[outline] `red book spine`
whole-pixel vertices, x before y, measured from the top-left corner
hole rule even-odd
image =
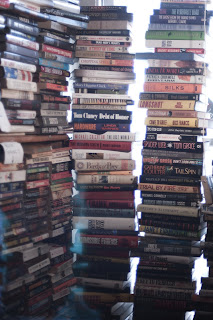
[[[46,186],[49,186],[49,179],[45,179],[45,180],[32,181],[26,182],[26,189],[31,189],[38,188]]]
[[[95,149],[108,150],[117,151],[130,152],[131,150],[131,142],[120,142],[114,141],[116,142],[110,141],[93,141],[87,140],[89,141],[81,140],[74,141],[73,140],[69,142],[69,146],[74,149]]]
[[[8,9],[10,6],[10,1],[8,0],[0,0],[0,8]]]
[[[63,171],[65,172],[54,173],[56,174],[51,174],[51,180],[57,180],[69,177],[73,177],[72,176],[69,171]]]
[[[64,57],[72,58],[73,56],[73,52],[71,51],[61,49],[54,47],[44,44],[42,46],[42,51],[45,52],[53,53],[59,55],[66,56]]]
[[[134,201],[124,200],[119,200],[119,203],[118,200],[86,200],[86,201],[82,203],[82,201],[78,202],[79,201],[74,201],[74,205],[76,206],[80,206],[84,205],[89,207],[98,208],[118,208],[133,209],[134,207]]]
[[[105,235],[95,235],[83,234],[79,234],[78,237],[79,237],[78,242],[80,242],[83,244],[90,246],[108,246],[113,247],[132,248],[137,248],[138,246],[138,237],[136,236],[131,236]]]
[[[95,200],[99,199],[106,200],[124,200],[122,199],[134,200],[134,196],[133,192],[129,191],[113,192],[110,191],[105,193],[103,192],[81,192],[77,195],[82,199]]]

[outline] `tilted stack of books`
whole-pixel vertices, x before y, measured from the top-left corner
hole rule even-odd
[[[17,251],[26,250],[33,246],[30,235],[28,234],[24,210],[23,200],[24,194],[24,182],[26,179],[26,171],[24,167],[23,158],[24,153],[22,146],[18,143],[0,143],[0,231],[1,235],[0,246],[0,284],[1,302],[0,315],[3,320],[4,315],[8,313],[17,315],[22,313],[24,309],[23,301],[24,297],[24,286],[23,281],[25,273],[24,268],[18,268],[23,261]]]
[[[126,7],[82,7],[81,12],[89,16],[90,20],[87,30],[77,32],[76,57],[79,57],[80,69],[75,70],[76,81],[74,85],[76,91],[73,95],[72,116],[74,130],[73,139],[70,143],[72,150],[72,157],[75,161],[74,167],[77,175],[76,180],[76,188],[78,193],[74,196],[73,227],[78,229],[73,250],[78,253],[77,260],[73,266],[73,270],[84,290],[76,292],[76,300],[83,299],[94,306],[104,307],[104,300],[107,308],[118,301],[126,301],[133,298],[129,293],[128,271],[130,271],[129,250],[133,247],[137,247],[137,232],[135,232],[135,222],[134,191],[137,185],[137,178],[132,174],[136,163],[132,159],[131,144],[136,136],[130,130],[132,112],[127,110],[127,104],[134,104],[127,93],[129,84],[134,81],[133,63],[134,55],[128,52],[131,45],[130,28],[132,15],[126,12]]]
[[[76,281],[72,270],[73,254],[70,250],[72,239],[72,186],[70,147],[66,143],[69,138],[63,133],[67,133],[67,111],[70,107],[71,94],[64,93],[68,84],[66,77],[70,75],[69,68],[74,63],[72,50],[75,39],[75,29],[87,27],[88,16],[80,14],[79,0],[66,1],[56,0],[0,0],[1,21],[0,30],[1,72],[0,131],[1,154],[0,175],[0,190],[1,212],[5,217],[1,216],[1,225],[0,229],[2,246],[0,263],[2,267],[0,278],[2,303],[0,307],[1,319],[15,319],[16,314],[22,317],[53,316],[64,303],[70,292],[70,287],[74,285]],[[9,141],[20,141],[22,145],[18,143]]]
[[[145,121],[147,127],[145,140],[143,142],[143,162],[142,173],[140,177],[139,190],[141,190],[142,202],[137,209],[141,214],[139,231],[146,233],[141,239],[137,252],[140,256],[135,293],[135,313],[136,317],[140,314],[141,308],[153,308],[174,311],[168,318],[179,317],[181,312],[194,309],[195,305],[192,300],[195,292],[195,282],[192,282],[192,270],[195,259],[201,256],[200,239],[207,229],[200,214],[199,202],[202,198],[200,186],[201,182],[203,159],[203,143],[199,142],[202,135],[206,134],[206,129],[211,123],[206,112],[207,104],[203,103],[203,97],[205,103],[205,84],[206,66],[199,54],[204,53],[205,41],[205,31],[204,20],[207,26],[209,21],[206,14],[205,1],[178,1],[162,0],[160,9],[154,11],[154,15],[150,17],[149,29],[146,33],[146,43],[147,47],[156,49],[154,53],[137,54],[139,58],[148,59],[149,66],[145,71],[144,91],[140,95],[139,107],[148,109]]]

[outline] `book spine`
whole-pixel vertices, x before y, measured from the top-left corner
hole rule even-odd
[[[204,24],[204,20],[208,25],[208,19],[204,18],[204,16],[186,16],[168,15],[153,15],[151,16],[150,17],[150,23],[154,23],[179,24],[177,23],[186,24]]]
[[[166,298],[166,299],[170,299],[172,300],[176,299],[190,301],[192,297],[193,291],[194,290],[190,290],[182,289],[184,290],[179,289],[175,289],[175,291],[174,291],[170,288],[168,289],[156,288],[156,290],[147,286],[143,288],[141,287],[137,287],[136,285],[136,294],[141,297],[146,297],[161,298],[162,300],[162,296]]]
[[[149,67],[151,68],[146,68],[145,71],[146,74],[158,74],[163,75],[161,74],[176,75],[189,75],[193,74],[197,75],[201,75],[204,73],[204,69],[202,68],[167,68],[161,67],[163,68],[157,67]]]
[[[77,134],[78,130],[79,132],[90,131],[91,133],[94,132],[105,132],[109,131],[120,132],[126,132],[130,131],[130,124],[126,124],[114,123],[113,124],[109,123],[109,124],[104,122],[102,123],[74,123],[74,130]]]
[[[137,185],[133,184],[127,184],[129,185],[123,184],[78,184],[76,187],[78,191],[89,192],[94,192],[105,191],[109,192],[114,191],[118,192],[120,191],[124,192],[125,191],[134,191],[137,187]]]
[[[185,135],[183,134],[190,135],[205,135],[206,133],[206,129],[197,128],[193,128],[175,127],[157,127],[147,126],[147,133],[154,133],[171,134],[178,134]]]
[[[190,217],[198,217],[199,213],[199,208],[192,207],[188,207],[184,208],[185,207],[171,206],[158,206],[150,205],[140,204],[137,206],[137,210],[140,212],[155,213],[163,214],[180,215]],[[193,188],[192,186],[191,188]]]
[[[200,84],[186,83],[188,84],[182,84],[176,83],[178,84],[160,83],[156,82],[150,83],[145,82],[144,85],[144,91],[151,92],[160,92],[179,93],[191,93],[189,94],[198,93],[198,94],[202,93],[202,85]]]
[[[138,185],[138,189],[142,191],[146,191],[161,192],[180,193],[200,193],[200,189],[199,187],[185,186],[169,185],[159,184],[143,183],[139,183]]]
[[[46,36],[40,36],[36,39],[38,39],[38,41],[44,44],[51,46],[56,47],[70,51],[73,51],[74,49],[74,48],[73,44],[54,38]]]
[[[119,170],[126,171],[130,171],[135,169],[135,161],[133,160],[104,160],[100,161],[96,160],[76,160],[75,163],[75,169],[81,171],[86,171],[90,170],[94,171],[98,170],[99,171],[121,171]]]
[[[177,84],[185,83],[189,83],[204,84],[205,80],[205,77],[201,75],[169,75],[151,74],[146,74],[145,77],[144,81],[147,82],[156,82],[179,83]]]
[[[131,60],[135,58],[135,56],[136,55],[127,53],[119,52],[103,52],[99,51],[99,52],[90,51],[86,51],[76,50],[75,55],[76,57],[81,58],[89,58],[106,59],[116,60],[120,59],[127,60]]]
[[[76,51],[91,52],[114,52],[128,53],[129,51],[128,47],[118,46],[91,46],[93,45],[89,46],[77,45],[76,47]]]
[[[102,122],[104,121],[112,123],[116,122],[129,123],[131,122],[131,117],[132,113],[129,111],[122,111],[118,112],[110,111],[104,111],[104,112],[93,110],[94,111],[88,110],[86,113],[85,110],[77,110],[72,112],[72,117],[74,122],[89,122],[93,121],[98,122]]]
[[[134,209],[130,209],[118,208],[114,209],[108,208],[109,209],[103,208],[84,208],[74,207],[73,210],[73,216],[78,216],[83,217],[81,216],[100,217],[119,217],[134,218],[135,216],[135,211]]]
[[[170,151],[180,150],[178,151],[186,151],[198,153],[203,153],[203,143],[201,142],[178,142],[170,141],[168,146],[168,142],[166,141],[150,141],[144,140],[143,143],[143,148],[146,149],[155,149],[162,150],[162,149],[166,150],[168,147]]]
[[[148,58],[148,61],[149,67],[158,67],[177,68],[194,68],[192,67],[199,68],[204,68],[205,64],[203,62],[199,61],[193,61],[185,60],[187,61],[173,59],[167,60],[166,59],[166,55],[165,58],[158,59],[156,58],[154,59]],[[181,59],[181,58],[182,57],[178,58]],[[164,54],[166,53],[161,53]],[[185,53],[180,53],[183,54]],[[168,54],[167,55],[168,57]]]
[[[116,141],[133,142],[135,139],[135,134],[133,133],[128,132],[126,133],[121,133],[107,132],[100,135],[88,132],[82,133],[76,133],[74,132],[73,136],[73,140],[93,140],[108,141]]]
[[[121,41],[109,40],[105,41],[101,40],[77,40],[77,41],[76,45],[79,46],[111,46],[119,46],[128,47],[132,44],[129,42]]]
[[[52,60],[45,59],[43,58],[39,58],[39,65],[52,68],[64,70],[69,71],[69,64],[65,63]]]
[[[27,39],[22,38],[14,36],[10,34],[7,34],[5,37],[5,42],[6,40],[9,44],[10,43],[23,47],[33,50],[38,51],[39,49],[39,43],[31,41]]]
[[[77,243],[80,242],[84,245],[91,246],[109,246],[114,248],[119,247],[124,248],[122,247],[131,248],[137,248],[138,244],[138,242],[137,237],[133,236],[128,236],[124,237],[120,236],[116,236],[100,235],[101,236],[96,235],[78,234],[77,238],[76,236]]]
[[[28,72],[34,72],[32,73],[36,72],[36,66],[25,63],[20,62],[16,61],[12,61],[8,59],[2,58],[1,59],[1,66],[6,68],[8,68],[8,71],[10,67],[12,71],[13,67],[15,69],[22,70]]]
[[[184,52],[188,53],[190,52],[196,54],[205,54],[205,49],[199,48],[156,48],[155,47],[154,52],[161,53],[180,53]]]
[[[42,44],[42,50],[43,52],[47,52],[55,54],[64,56],[69,58],[73,58],[73,52],[71,51],[61,49],[54,47],[48,45]]]
[[[57,69],[50,67],[44,66],[40,66],[40,68],[41,72],[48,73],[46,74],[51,74],[61,76],[69,77],[70,75],[70,73],[66,70]]]
[[[88,70],[105,71],[109,71],[122,72],[126,72],[133,73],[133,67],[129,66],[101,66],[97,65],[99,66],[89,65],[80,65],[80,69],[83,70]]]
[[[4,67],[4,78],[11,78],[13,79],[25,81],[32,82],[32,73],[28,71],[14,69],[6,67]]]
[[[165,165],[161,165],[157,164],[158,165],[150,164],[143,164],[143,175],[157,175],[159,176],[164,175],[162,176],[168,175],[181,176],[196,177],[200,177],[202,174],[202,166],[197,167],[199,166],[181,165],[173,165],[169,166]]]
[[[12,29],[18,30],[24,33],[26,33],[34,36],[38,36],[39,32],[39,28],[34,26],[30,24],[26,24],[18,20],[8,17],[7,17],[6,21],[6,25]]]
[[[72,222],[73,220],[73,226],[74,228],[87,229],[102,229],[106,230],[106,229],[127,230],[134,230],[135,225],[134,220],[135,219],[129,218],[124,218],[126,219],[121,218],[95,217],[97,218],[91,217],[80,217],[74,216]]]
[[[170,100],[171,103],[175,103],[176,104],[173,100],[177,100],[177,103],[181,103],[180,104],[184,102],[184,103],[188,100],[195,101],[199,101],[199,94],[187,94],[189,93],[183,94],[179,93],[181,94],[159,93],[155,93],[143,92],[145,93],[140,93],[139,99],[142,100]],[[184,101],[179,101],[179,100],[183,100]]]
[[[181,8],[162,8],[158,10],[154,10],[154,14],[157,15],[176,15],[181,15],[185,16],[187,15],[204,16],[204,11],[203,9],[191,8],[183,8],[179,7]]]
[[[148,30],[145,35],[146,40],[147,39],[164,40],[187,40],[204,40],[204,32],[192,31],[169,31],[171,32],[163,31],[154,31]]]
[[[201,168],[203,164],[203,161],[200,159],[174,159],[167,157],[156,156],[148,157],[144,156],[143,159],[143,164],[160,164],[181,165],[188,165],[193,166],[195,165],[199,167],[197,168]],[[196,139],[196,136],[195,137]]]
[[[80,184],[87,184],[85,183],[94,184],[104,184],[102,183],[111,184],[131,184],[135,182],[135,176],[129,175],[106,175],[90,175],[92,176],[86,175],[78,175],[77,179],[77,183]]]
[[[110,150],[111,151],[105,150],[86,149],[84,150],[72,150],[72,159],[78,160],[89,159],[95,159],[114,160],[120,160],[122,159],[131,160],[132,155],[131,152],[118,152]]]
[[[161,30],[170,31],[168,30],[177,31],[204,31],[204,25],[202,25],[196,24],[198,25],[192,24],[178,24],[180,23],[174,24],[170,24],[154,23],[150,23],[149,26],[149,30]]]
[[[19,90],[20,91],[27,91],[36,92],[37,90],[37,83],[33,82],[25,81],[13,79],[5,78],[7,79],[2,80],[2,83],[8,88],[6,89],[16,90],[18,86]]]
[[[199,123],[199,119],[197,118],[188,118],[183,120],[178,118],[173,118],[155,117],[147,117],[145,120],[145,125],[149,126],[153,126],[172,127],[189,127],[196,128],[200,126]],[[204,120],[204,127],[206,127],[206,123]]]
[[[202,195],[196,194],[189,194],[191,193],[185,194],[175,194],[175,195],[171,193],[159,193],[154,191],[153,193],[148,191],[143,191],[145,192],[141,192],[141,197],[144,199],[149,199],[154,200],[158,199],[169,200],[174,200],[187,201],[201,201],[202,199]]]
[[[110,142],[94,141],[96,142],[91,141],[87,140],[89,141],[81,140],[83,141],[70,141],[69,144],[72,149],[91,149],[110,150],[115,151],[130,152],[131,150],[131,143],[127,142]]]
[[[77,40],[88,41],[102,41],[125,42],[132,42],[132,38],[128,36],[111,36],[105,35],[107,36],[95,35],[77,35],[76,38]]]
[[[149,117],[157,117],[155,116],[164,117],[169,117],[184,118],[195,118],[199,115],[197,111],[185,111],[173,110],[169,111],[161,110],[148,110],[147,115]]]
[[[175,229],[158,227],[146,225],[140,225],[139,228],[140,231],[143,232],[147,233],[171,236],[173,236],[181,238],[181,237],[193,239],[194,238],[198,238],[199,236],[199,232],[187,231]]]

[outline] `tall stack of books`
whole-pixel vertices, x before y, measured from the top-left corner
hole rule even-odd
[[[16,251],[25,250],[33,246],[30,235],[28,233],[23,205],[24,187],[24,182],[26,179],[26,171],[24,167],[23,158],[24,153],[22,146],[18,143],[7,142],[0,145],[0,217],[1,244],[0,255],[0,291],[1,295],[0,308],[0,314],[2,318],[6,312],[10,312],[12,314],[18,314],[22,313],[24,308],[23,301],[24,285],[22,280],[25,273],[24,268],[19,268],[20,262],[20,256],[16,254]]]
[[[70,143],[76,174],[76,185],[77,193],[74,198],[73,219],[73,226],[77,231],[73,250],[78,253],[77,260],[73,265],[73,270],[84,290],[76,292],[76,300],[85,299],[90,305],[102,307],[110,306],[118,301],[125,301],[133,298],[129,293],[128,274],[130,270],[129,251],[132,247],[137,247],[137,232],[135,232],[135,222],[134,191],[137,185],[137,179],[132,172],[135,167],[135,162],[132,158],[131,151],[131,144],[134,140],[135,135],[130,132],[132,111],[127,111],[127,104],[134,104],[127,93],[129,84],[134,81],[133,63],[134,55],[128,52],[131,45],[131,34],[129,29],[132,21],[132,15],[126,12],[126,7],[106,7],[82,7],[81,12],[89,16],[90,20],[87,30],[77,32],[76,57],[79,57],[80,69],[76,70],[74,75],[77,79],[74,86],[77,92],[73,94],[72,117],[74,130],[73,139]]]
[[[200,214],[199,202],[202,198],[200,187],[203,161],[203,144],[198,137],[205,133],[209,123],[206,105],[203,101],[205,90],[205,64],[202,60],[203,56],[197,56],[204,53],[205,42],[204,21],[207,26],[209,21],[206,17],[205,1],[176,1],[162,0],[160,10],[155,10],[150,19],[150,24],[146,36],[146,45],[149,49],[154,47],[155,52],[138,54],[138,58],[147,59],[149,67],[145,70],[145,76],[144,91],[140,95],[139,107],[148,109],[145,121],[147,127],[145,140],[143,142],[143,163],[139,186],[141,192],[142,202],[137,209],[141,214],[139,231],[146,233],[141,238],[137,252],[140,256],[135,291],[135,315],[137,319],[143,307],[150,308],[163,309],[174,313],[163,314],[164,318],[168,315],[168,318],[180,318],[185,311],[194,309],[193,299],[195,291],[195,283],[192,279],[192,269],[196,258],[201,255],[200,239],[206,230]]]
[[[72,186],[70,147],[66,143],[68,138],[64,133],[70,132],[70,127],[67,128],[67,112],[70,108],[71,96],[67,92],[68,82],[71,66],[74,62],[73,53],[73,45],[75,41],[75,29],[87,28],[88,16],[80,14],[79,0],[66,1],[56,0],[36,0],[18,1],[0,0],[1,18],[1,33],[0,40],[1,62],[0,141],[1,145],[0,188],[1,211],[5,216],[5,220],[1,215],[1,224],[0,228],[1,236],[1,273],[0,277],[2,299],[0,309],[2,319],[15,319],[15,315],[30,317],[43,316],[53,316],[64,302],[76,280],[72,272],[73,254],[70,250],[72,239]],[[4,142],[9,140],[22,142],[21,144],[14,142]]]

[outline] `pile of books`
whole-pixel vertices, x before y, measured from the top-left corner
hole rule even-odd
[[[1,212],[0,221],[1,243],[0,268],[0,292],[1,296],[0,315],[1,319],[14,319],[18,316],[24,317],[49,316],[53,317],[65,302],[67,297],[70,293],[70,287],[77,283],[72,270],[73,254],[70,250],[72,239],[72,183],[70,147],[67,143],[69,138],[64,134],[71,130],[67,126],[67,112],[70,108],[71,97],[68,93],[68,77],[70,73],[71,65],[75,62],[73,55],[75,36],[75,30],[86,28],[89,19],[86,15],[80,14],[79,0],[66,1],[58,0],[30,0],[24,1],[0,0],[1,15],[0,20],[1,84],[0,119],[0,202]]]
[[[74,71],[77,79],[74,85],[76,93],[73,94],[72,117],[74,130],[73,139],[70,143],[76,176],[76,194],[73,199],[73,227],[78,230],[76,234],[74,250],[77,254],[77,260],[73,265],[74,274],[78,277],[79,283],[85,287],[83,291],[78,290],[75,295],[77,302],[82,299],[94,306],[106,309],[119,300],[125,302],[131,299],[128,274],[130,270],[129,250],[138,245],[137,234],[135,230],[135,220],[134,191],[137,187],[137,178],[133,174],[136,162],[132,160],[131,145],[135,138],[135,134],[130,132],[132,112],[127,110],[127,104],[134,104],[127,93],[129,84],[134,81],[133,63],[134,55],[129,53],[131,42],[129,26],[133,16],[126,12],[126,7],[82,7],[81,12],[89,16],[90,20],[87,31],[77,31],[76,57],[79,57],[80,69]]]
[[[6,132],[23,134],[27,133],[36,134],[60,134],[66,132],[67,122],[67,112],[70,108],[71,97],[68,94],[68,83],[67,79],[70,75],[70,66],[74,64],[74,57],[75,29],[83,29],[87,27],[88,21],[88,16],[80,14],[80,7],[77,1],[48,0],[44,1],[11,1],[1,1],[0,8],[4,9],[1,14],[1,36],[0,40],[1,62],[1,100],[3,104],[4,123],[0,128],[1,132]]]
[[[154,10],[154,14],[150,18],[150,24],[146,36],[146,44],[148,48],[154,48],[155,52],[138,54],[138,58],[148,59],[148,67],[145,71],[144,91],[140,95],[139,107],[148,109],[145,121],[147,128],[142,152],[143,158],[142,174],[140,177],[139,190],[141,190],[142,203],[138,205],[137,209],[141,214],[139,230],[145,234],[139,242],[139,249],[134,253],[140,255],[135,292],[135,317],[139,316],[142,309],[147,308],[163,309],[174,312],[167,317],[180,317],[183,312],[193,310],[195,305],[192,300],[195,296],[195,283],[192,279],[192,271],[195,259],[201,255],[200,240],[206,231],[206,226],[201,217],[199,203],[202,199],[201,190],[201,182],[203,159],[203,148],[202,135],[206,134],[206,128],[211,124],[206,113],[205,94],[205,82],[206,66],[203,60],[203,56],[205,43],[204,20],[207,26],[209,19],[205,15],[205,1],[176,1],[162,0],[160,10]],[[168,315],[163,313],[163,318]]]

